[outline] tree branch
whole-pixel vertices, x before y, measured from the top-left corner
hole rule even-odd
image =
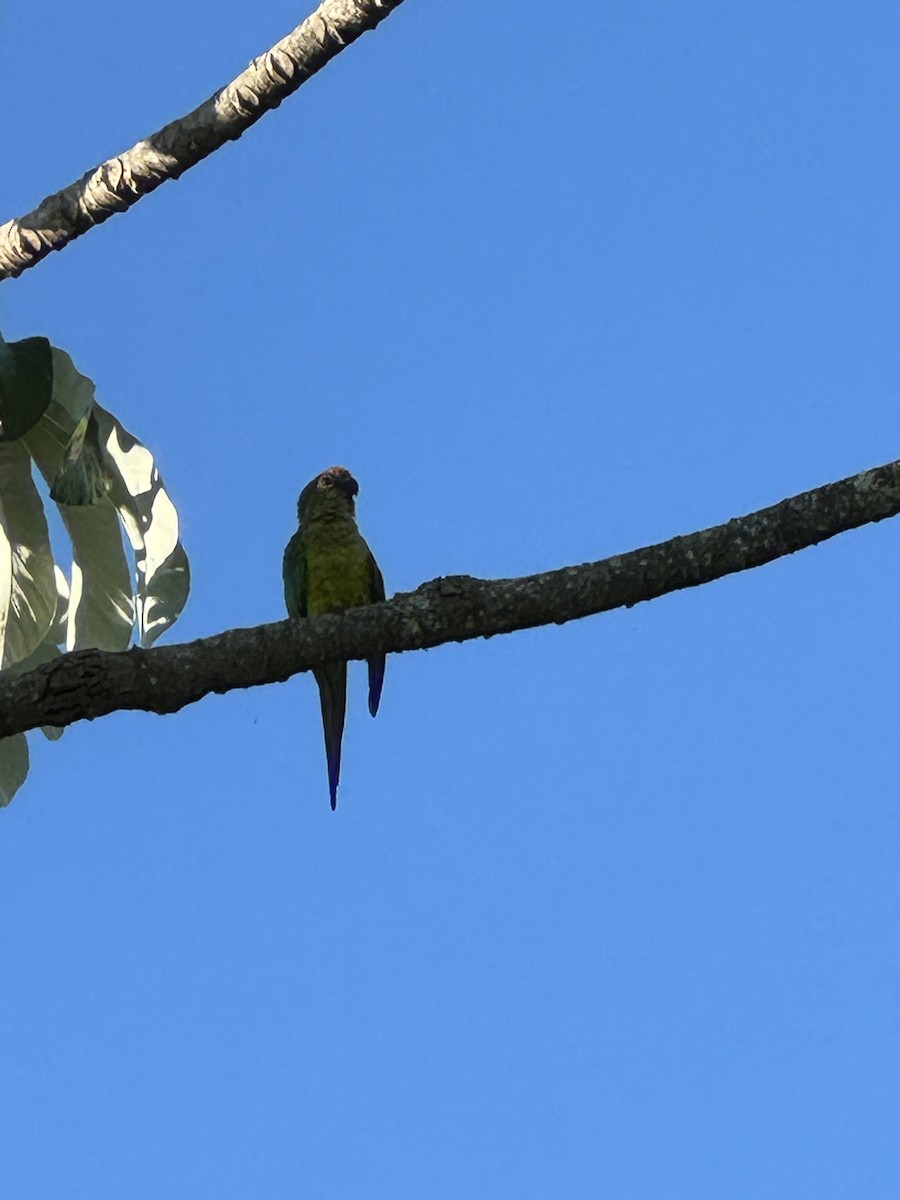
[[[596,562],[516,579],[485,581],[466,576],[439,578],[389,602],[316,617],[229,631],[185,644],[115,653],[87,649],[69,654],[0,686],[0,737],[44,725],[61,726],[128,708],[169,714],[212,693],[278,682],[328,661],[360,659],[376,653],[415,650],[574,619],[636,603],[761,565],[856,527],[900,513],[900,460],[804,493],[722,525]]]
[[[176,178],[231,139],[235,140],[269,110],[273,109],[363,33],[378,26],[403,0],[323,0],[317,10],[268,52],[254,60],[243,73],[186,116],[176,120],[123,153],[86,173],[81,179],[47,198],[31,213],[0,226],[0,280],[15,276],[114,214],[125,210],[166,181]]]

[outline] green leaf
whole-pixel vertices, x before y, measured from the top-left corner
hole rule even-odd
[[[7,806],[27,777],[29,765],[29,753],[26,737],[22,733],[0,740],[0,807]]]
[[[47,525],[42,503],[32,478],[30,457],[22,441],[0,443],[0,668],[28,657],[46,638],[56,617],[59,595]]]
[[[66,635],[69,601],[70,596],[68,580],[65,574],[58,565],[54,563],[54,573],[57,592],[57,602],[56,615],[45,641],[58,645],[64,644]]]
[[[125,649],[130,643],[134,625],[134,604],[132,596],[131,574],[122,539],[122,532],[116,510],[107,498],[83,508],[59,504],[60,513],[72,543],[73,553],[72,579],[65,641],[67,650],[94,647],[109,650]],[[25,436],[24,443],[45,479],[50,483],[57,475],[77,420],[54,399],[39,423]]]
[[[67,650],[91,647],[113,650],[126,648],[132,639],[136,613],[141,644],[149,645],[181,614],[189,589],[189,563],[178,537],[178,517],[150,452],[94,400],[94,383],[76,370],[69,355],[39,339],[27,339],[50,350],[52,392],[26,410],[10,403],[10,380],[23,381],[38,359],[0,341],[0,675],[20,674],[58,657],[63,642]],[[72,544],[71,589],[63,571],[53,562],[44,510],[32,476],[32,460],[49,485]],[[0,740],[0,806],[6,805],[27,777],[29,757],[24,734]],[[123,541],[123,528],[134,551],[137,578],[133,590],[130,565]],[[47,726],[42,732],[53,741],[64,730]]]
[[[55,477],[50,490],[51,499],[60,504],[80,506],[98,503],[109,491],[109,482],[105,473],[97,440],[97,427],[93,409],[79,419],[65,450],[63,464]]]
[[[0,441],[13,441],[21,437],[41,418],[51,399],[53,384],[53,363],[49,341],[43,337],[30,337],[17,342],[8,343],[0,339]]]
[[[135,554],[137,572],[136,612],[140,644],[148,647],[177,619],[187,599],[190,577],[187,555],[178,539],[178,516],[150,452],[127,431],[115,417],[99,405],[95,405],[95,413],[109,486],[109,497],[117,509]]]
[[[56,347],[51,347],[53,380],[52,399],[72,418],[71,429],[75,427],[82,417],[90,412],[94,402],[95,386],[92,380],[78,372],[68,354]]]

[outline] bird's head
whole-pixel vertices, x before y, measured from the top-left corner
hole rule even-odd
[[[298,516],[301,523],[315,517],[327,515],[333,516],[354,515],[355,507],[354,501],[359,489],[356,481],[346,468],[339,466],[333,466],[322,472],[306,485],[300,495],[298,502]]]

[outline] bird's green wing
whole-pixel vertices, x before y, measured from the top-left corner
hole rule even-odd
[[[385,588],[382,574],[370,550],[369,557],[370,583],[370,603],[378,603],[385,600]]]
[[[370,713],[374,717],[378,710],[385,672],[385,655],[380,655],[368,658],[368,678],[369,684],[368,705]],[[380,570],[370,550],[369,555],[369,569],[370,577],[369,586],[371,603],[378,603],[385,600],[385,590],[383,578]]]
[[[285,604],[290,617],[307,617],[307,593],[308,589],[306,563],[306,557],[299,529],[291,538],[286,547],[283,560],[283,573]]]

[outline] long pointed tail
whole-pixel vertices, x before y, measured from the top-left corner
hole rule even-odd
[[[341,756],[341,748],[346,709],[347,663],[338,663],[317,669],[314,673],[319,688],[326,754],[331,805],[332,809],[336,808]]]
[[[368,695],[368,705],[370,713],[374,717],[378,711],[385,671],[385,655],[368,658],[368,680],[369,684]]]

